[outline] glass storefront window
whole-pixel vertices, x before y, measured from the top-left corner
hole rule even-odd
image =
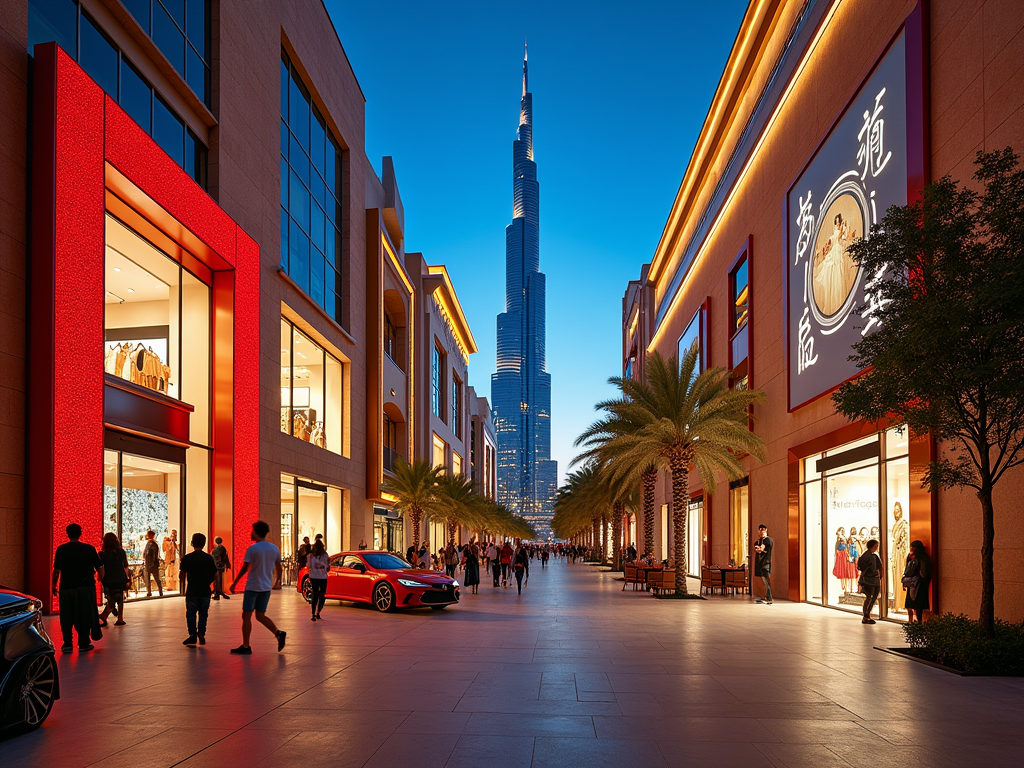
[[[749,487],[748,482],[745,478],[730,486],[730,565],[738,567],[747,565],[749,548]]]
[[[281,332],[281,430],[300,439],[339,454],[342,453],[342,364],[286,319],[282,319]]]
[[[195,407],[190,419],[190,439],[203,446],[209,444],[211,362],[210,288],[122,223],[108,215],[106,224],[104,369],[106,373],[163,395],[184,401]]]
[[[445,467],[446,465],[445,457],[446,449],[446,445],[444,441],[436,435],[433,435],[432,450],[432,465],[435,467]]]
[[[909,462],[907,454],[908,438],[892,429],[803,459],[803,479],[801,483],[804,543],[805,599],[809,602],[860,612],[864,597],[859,593],[857,559],[866,552],[868,542],[873,539],[879,541],[879,553],[884,565],[884,597],[875,608],[875,615],[905,620],[904,595],[899,583],[909,546]],[[817,471],[819,460],[824,468],[847,452],[870,445],[885,446],[885,457],[861,458],[854,453],[849,463]]]
[[[686,544],[687,560],[687,574],[699,577],[701,573],[700,569],[703,564],[703,513],[704,509],[703,496],[689,501],[687,520],[687,540]]]
[[[318,534],[323,538],[325,547],[331,548],[332,543],[327,537],[328,507],[328,486],[318,484],[286,475],[281,475],[281,498],[280,543],[283,567],[283,583],[287,585],[294,584],[298,571],[296,552],[307,536],[312,545]]]
[[[184,552],[182,542],[185,536],[183,525],[183,469],[181,464],[110,450],[104,450],[104,533],[114,532],[119,538],[128,558],[131,579],[126,592],[129,599],[160,594],[154,574],[149,576],[148,586],[145,560],[148,532],[153,531],[159,562],[157,567],[164,596],[178,594],[178,563]],[[197,512],[205,513],[208,508],[200,499],[196,504]],[[201,475],[196,481],[199,488],[203,488]],[[206,514],[201,514],[205,529]],[[205,451],[197,450],[199,454],[205,455]]]
[[[906,620],[907,616],[905,605],[906,593],[902,588],[901,579],[909,551],[910,537],[909,514],[909,480],[910,474],[908,457],[905,455],[898,459],[888,461],[885,466],[886,478],[886,543],[887,567],[883,594],[887,597],[889,614]]]

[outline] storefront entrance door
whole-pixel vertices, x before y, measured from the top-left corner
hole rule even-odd
[[[282,494],[280,540],[284,568],[283,581],[285,585],[294,585],[298,570],[295,553],[307,536],[311,544],[315,542],[317,535],[321,535],[327,547],[326,534],[328,487],[311,482],[282,476]]]
[[[108,449],[104,451],[104,533],[115,533],[127,555],[131,576],[127,598],[178,594],[178,567],[186,534],[183,528],[185,479],[184,464],[185,450],[152,444],[147,441],[122,438],[125,447],[135,451]],[[152,547],[147,569],[147,545],[151,539],[155,547],[155,564]]]

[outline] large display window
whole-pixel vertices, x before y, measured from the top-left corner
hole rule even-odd
[[[282,318],[281,327],[281,431],[338,454],[342,454],[342,363],[287,320]]]
[[[804,537],[805,598],[808,602],[861,612],[864,598],[859,591],[857,561],[867,550],[867,543],[873,539],[879,542],[879,554],[885,566],[883,597],[874,609],[875,615],[885,618],[907,619],[900,579],[909,546],[909,468],[907,435],[891,429],[804,459],[801,463],[801,491]]]
[[[342,507],[342,491],[338,488],[287,475],[281,475],[280,546],[284,568],[283,581],[286,585],[293,584],[298,571],[296,552],[307,536],[311,544],[320,536],[329,552],[333,554],[341,550]]]
[[[201,445],[209,445],[211,357],[210,288],[178,263],[108,213],[106,217],[104,288],[104,369],[105,373],[162,395],[189,403],[195,408],[190,418],[190,440]]]
[[[702,496],[690,500],[687,518],[687,539],[686,543],[687,559],[687,573],[692,576],[700,577],[701,567],[704,563],[703,555],[704,545],[703,529],[704,506],[704,500]]]

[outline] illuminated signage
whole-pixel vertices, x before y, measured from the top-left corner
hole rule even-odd
[[[846,252],[851,243],[868,235],[890,206],[907,203],[907,113],[905,33],[900,33],[788,193],[786,211],[787,250],[786,256],[789,405],[790,411],[831,390],[859,373],[850,359],[852,345],[878,326],[876,288],[885,273],[865,274]]]

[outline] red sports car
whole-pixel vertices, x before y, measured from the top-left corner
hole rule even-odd
[[[459,602],[459,583],[445,574],[411,567],[407,561],[387,551],[357,551],[340,553],[331,557],[326,592],[326,598],[357,602],[370,603],[383,613],[398,608],[428,606],[437,610]],[[306,600],[310,603],[312,592],[307,568],[303,567],[298,573],[297,588]]]

